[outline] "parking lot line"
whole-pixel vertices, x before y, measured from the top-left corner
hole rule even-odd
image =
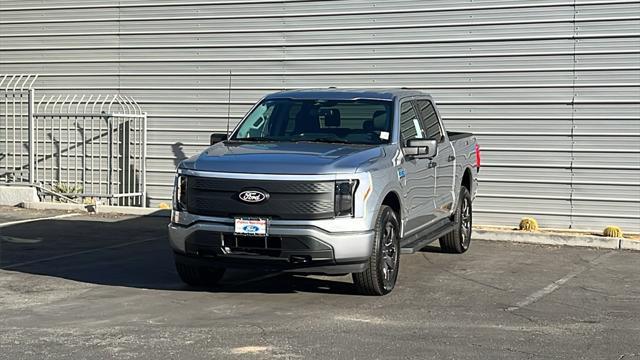
[[[34,260],[18,263],[8,265],[1,268],[4,269],[10,269],[42,262],[44,262],[66,258],[84,254],[97,252],[105,250],[114,249],[128,246],[152,241],[156,240],[165,239],[165,236],[157,236],[155,237],[139,240],[118,244],[106,246],[98,248],[91,249],[65,254]]]
[[[542,289],[535,292],[513,306],[507,308],[506,311],[514,311],[529,305],[541,299],[545,296],[552,293],[570,280],[593,267],[602,261],[616,253],[616,251],[611,251],[607,253],[599,256],[595,259],[588,262],[586,267],[582,267],[569,273],[560,279],[553,282]]]
[[[69,214],[64,214],[47,217],[38,218],[34,218],[21,220],[13,221],[2,223],[0,223],[0,228],[26,223],[45,220],[59,219],[64,218],[76,216],[81,215],[77,213],[71,213]]]

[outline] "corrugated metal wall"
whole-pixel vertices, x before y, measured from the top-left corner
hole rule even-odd
[[[186,1],[166,0],[77,1],[49,0],[0,0],[0,73],[42,73],[38,87],[53,92],[62,91],[121,92],[135,96],[149,113],[149,188],[152,204],[169,200],[172,174],[177,161],[206,147],[210,131],[226,128],[228,72],[233,71],[231,117],[234,124],[253,102],[269,91],[291,88],[335,86],[347,87],[402,86],[429,91],[437,98],[448,128],[478,133],[484,156],[480,192],[476,207],[476,223],[515,224],[522,215],[535,215],[544,226],[598,229],[611,222],[630,230],[640,231],[640,1],[559,1],[490,0],[382,1],[356,0],[313,1],[303,0]]]

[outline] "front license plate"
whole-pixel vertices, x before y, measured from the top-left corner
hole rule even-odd
[[[267,219],[253,219],[235,218],[235,224],[234,231],[236,235],[255,236],[259,236],[266,237],[267,235],[268,222]]]

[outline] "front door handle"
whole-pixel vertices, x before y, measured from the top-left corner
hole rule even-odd
[[[429,161],[428,168],[433,168],[437,167],[437,162],[433,161],[431,161],[430,163]]]
[[[451,162],[455,160],[457,158],[453,155],[449,155],[448,160],[448,162]]]

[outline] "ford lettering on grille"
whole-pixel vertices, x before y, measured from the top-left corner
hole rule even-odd
[[[264,192],[256,190],[248,190],[240,192],[238,196],[241,201],[249,203],[259,203],[264,201],[267,199],[268,195]]]

